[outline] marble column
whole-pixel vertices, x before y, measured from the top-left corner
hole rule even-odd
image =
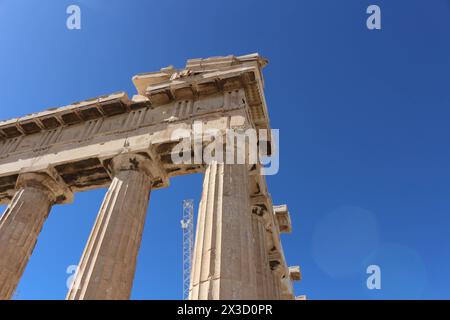
[[[259,206],[254,206],[252,212],[252,231],[255,257],[256,277],[258,300],[275,300],[279,299],[279,293],[275,287],[274,276],[270,266],[268,252],[269,254],[269,249],[267,246],[267,233],[263,216],[264,214],[268,214],[267,211]]]
[[[115,157],[112,161],[111,167],[114,178],[106,194],[79,264],[77,273],[67,296],[67,300],[125,300],[130,298],[136,265],[137,256],[140,246],[148,205],[152,182],[152,176],[149,169],[150,165],[148,159],[141,155],[125,154]]]
[[[11,202],[2,216],[0,220],[0,299],[11,299],[22,275],[35,246],[40,232],[53,204],[67,201],[70,191],[65,187],[63,183],[43,173],[26,173],[19,176],[17,183],[17,190]]]
[[[199,210],[191,279],[190,300],[257,299],[256,272],[252,240],[252,222],[249,192],[249,179],[247,165],[229,165],[214,162],[207,167],[204,179],[202,196]]]

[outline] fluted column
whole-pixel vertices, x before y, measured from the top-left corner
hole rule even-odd
[[[122,300],[130,298],[136,265],[136,261],[141,241],[146,215],[151,187],[152,177],[149,169],[149,160],[142,155],[119,155],[112,160],[112,170],[114,177],[104,199],[92,231],[79,264],[77,274],[67,295],[67,300],[100,300],[107,299]]]
[[[256,278],[258,300],[275,300],[279,299],[279,293],[275,286],[275,279],[272,271],[270,267],[269,258],[268,254],[269,250],[267,246],[267,232],[265,226],[263,215],[268,214],[266,210],[258,206],[254,206],[252,212],[252,229],[253,241],[255,256]]]
[[[208,166],[204,177],[202,197],[199,210],[191,280],[190,300],[243,299],[257,299],[256,277],[252,233],[252,221],[249,194],[249,177],[246,165],[235,165],[219,164],[215,162]]]
[[[26,173],[19,176],[17,183],[18,190],[0,220],[0,299],[10,299],[13,295],[35,246],[44,223],[50,211],[51,207],[54,203],[67,201],[71,195],[67,188],[60,182],[46,174],[42,173]]]

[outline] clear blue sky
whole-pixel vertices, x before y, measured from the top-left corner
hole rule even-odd
[[[369,0],[221,1],[179,0],[149,1],[87,0],[83,1],[47,0],[36,1],[0,0],[0,118],[5,119],[121,90],[134,94],[131,78],[136,73],[157,70],[170,64],[182,68],[187,58],[258,52],[271,60],[265,71],[267,99],[272,127],[280,129],[280,173],[269,178],[270,191],[276,204],[288,203],[294,232],[282,237],[288,263],[302,266],[304,280],[295,286],[296,294],[307,294],[310,299],[445,298],[450,298],[450,150],[448,146],[450,109],[450,0]],[[181,299],[181,204],[183,199],[195,198],[197,208],[201,190],[202,175],[172,179],[170,188],[152,192],[132,296],[136,299]],[[63,299],[66,293],[67,267],[78,263],[105,190],[77,194],[74,204],[54,207],[19,286],[17,299]],[[382,31],[369,31],[366,27],[366,7],[377,3],[382,9]],[[366,286],[366,266],[378,264],[382,272],[382,290],[370,292]],[[66,7],[77,3],[82,9],[82,30],[66,30]]]

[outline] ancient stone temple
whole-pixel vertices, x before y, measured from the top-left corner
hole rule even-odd
[[[173,163],[171,154],[173,147],[177,142],[173,134],[179,128],[191,130],[194,123],[200,121],[204,127],[221,130],[246,128],[269,129],[269,118],[264,96],[262,69],[268,62],[257,54],[236,57],[232,56],[188,60],[186,67],[181,70],[168,67],[155,72],[136,75],[133,80],[138,93],[131,99],[123,92],[103,96],[40,112],[0,123],[0,203],[9,205],[0,219],[0,299],[11,299],[33,250],[40,232],[53,205],[69,205],[77,192],[98,188],[108,188],[80,261],[75,279],[67,295],[67,299],[129,299],[151,190],[169,187],[169,179],[183,174],[204,173],[203,191],[199,208],[189,299],[295,299],[292,282],[301,278],[299,267],[288,267],[280,240],[280,233],[291,233],[291,222],[287,205],[273,205],[260,165],[234,164],[219,162],[193,164]]]

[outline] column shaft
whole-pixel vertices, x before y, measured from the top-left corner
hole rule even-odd
[[[116,174],[105,197],[80,262],[76,277],[67,295],[68,300],[92,300],[115,299],[121,300],[130,298],[136,265],[136,261],[140,245],[149,200],[151,179],[143,170],[120,170]]]
[[[252,233],[252,223],[249,193],[249,181],[247,165],[231,165],[212,163],[207,168],[204,179],[202,197],[199,210],[191,280],[190,300],[242,299],[257,299],[256,277]]]
[[[36,244],[38,236],[49,213],[52,202],[46,190],[36,187],[24,187],[18,190],[0,220],[0,299],[11,299],[29,259]]]
[[[259,300],[276,300],[278,297],[276,289],[274,285],[274,280],[272,272],[270,268],[268,253],[269,251],[267,247],[266,234],[266,230],[264,226],[264,222],[262,217],[254,214],[252,216],[252,230],[254,247],[255,257],[257,292]]]

